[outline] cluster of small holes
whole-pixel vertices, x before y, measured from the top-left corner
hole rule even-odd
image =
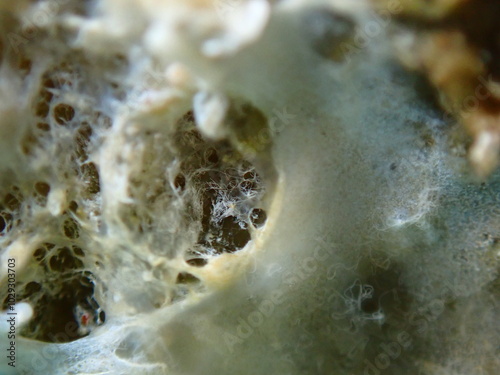
[[[57,249],[57,251],[51,256],[49,264],[51,271],[56,272],[66,272],[83,267],[83,262],[77,257],[75,255],[69,247],[65,246]]]
[[[93,132],[92,128],[110,127],[110,118],[99,111],[87,112],[89,111],[80,112],[77,106],[73,104],[74,92],[78,86],[74,81],[79,79],[80,69],[77,64],[65,62],[55,66],[46,71],[41,77],[39,91],[33,104],[33,111],[36,118],[36,125],[32,128],[28,129],[22,141],[21,147],[25,155],[34,155],[36,150],[42,149],[49,143],[59,138],[62,133],[66,138],[69,132],[73,134],[74,147],[70,151],[74,153],[72,160],[81,163],[88,161],[88,146]],[[64,142],[68,143],[65,137]]]
[[[63,212],[54,219],[57,223],[56,239],[39,246],[33,251],[33,262],[38,266],[36,276],[20,281],[25,290],[19,299],[31,302],[36,315],[23,332],[24,336],[44,341],[56,341],[52,335],[62,330],[58,321],[74,322],[81,327],[80,318],[87,320],[87,312],[97,324],[102,324],[105,315],[94,298],[95,277],[85,269],[90,257],[85,257],[84,242],[86,237],[79,220],[87,211],[89,201],[99,201],[100,185],[99,167],[90,156],[100,137],[100,125],[106,122],[103,114],[95,113],[94,118],[83,113],[67,93],[78,86],[72,80],[73,69],[70,64],[62,64],[44,73],[41,81],[39,94],[33,104],[34,126],[25,134],[21,146],[25,155],[33,157],[44,153],[63,169],[62,179],[53,184],[43,180],[32,181],[30,189],[24,187],[33,203],[44,207],[51,198],[60,196],[61,186],[70,186],[63,192],[67,198]],[[158,197],[171,194],[183,200],[190,222],[199,222],[200,230],[190,250],[184,254],[187,266],[204,267],[212,257],[224,253],[232,253],[244,248],[257,230],[264,226],[267,216],[260,204],[264,191],[261,179],[254,167],[226,142],[210,142],[202,138],[195,126],[192,112],[188,112],[180,121],[175,153],[179,163],[176,174],[165,176],[164,169],[152,181],[143,195],[144,176],[130,177],[131,195],[136,203],[123,213],[131,224],[130,228],[139,235],[150,235],[158,219],[148,207],[156,205]],[[202,283],[190,272],[179,272],[173,280],[178,287],[178,297]],[[11,228],[11,219],[7,214],[3,220],[7,231]],[[88,331],[80,329],[78,336],[68,341],[87,335]]]
[[[100,191],[100,181],[99,168],[95,162],[89,160],[90,149],[96,129],[106,129],[110,127],[111,122],[109,117],[99,111],[79,113],[77,108],[66,100],[75,96],[71,93],[78,85],[73,81],[81,79],[78,64],[64,62],[49,69],[41,76],[39,93],[34,102],[34,113],[36,117],[36,126],[28,129],[21,142],[21,148],[25,155],[38,158],[45,157],[45,160],[58,164],[58,169],[66,171],[63,175],[64,181],[59,182],[70,186],[69,197],[74,198],[69,203],[69,210],[75,213],[78,206],[77,202],[93,200]],[[46,205],[51,188],[45,181],[37,181],[35,185],[35,190],[33,194],[36,203],[41,206]],[[79,235],[66,224],[65,234],[70,237]]]
[[[173,186],[184,198],[192,202],[190,206],[199,208],[192,213],[200,222],[201,228],[196,245],[187,255],[187,264],[194,267],[202,267],[206,265],[211,257],[224,253],[231,253],[243,249],[250,240],[254,231],[262,228],[267,219],[266,211],[258,206],[264,194],[264,188],[260,177],[253,166],[237,152],[226,142],[210,142],[204,139],[196,129],[192,112],[188,112],[178,123],[178,133],[176,141],[178,145],[182,161],[178,172],[173,179]],[[188,280],[183,276],[179,276],[178,280]]]
[[[74,270],[78,270],[83,269],[84,265],[83,260],[85,253],[81,247],[76,245],[58,246],[52,243],[45,243],[38,247],[33,253],[33,257],[44,270],[59,273],[70,272]]]
[[[16,237],[11,235],[20,223],[21,212],[26,219],[26,230],[31,230],[34,215],[47,215],[46,230],[50,228],[51,240],[34,249],[32,256],[32,272],[18,278],[18,301],[28,301],[34,309],[34,317],[21,332],[22,336],[49,342],[72,341],[87,335],[93,327],[104,323],[105,315],[96,300],[94,294],[96,279],[87,269],[90,259],[86,252],[80,220],[86,214],[99,215],[96,195],[100,192],[99,166],[90,159],[92,141],[96,139],[95,132],[109,128],[111,119],[101,112],[81,113],[72,101],[73,93],[77,86],[73,79],[80,79],[75,68],[78,64],[63,63],[49,69],[40,79],[39,91],[32,104],[34,119],[33,126],[28,128],[21,141],[21,150],[27,157],[48,162],[45,176],[22,185],[22,190],[16,187],[7,189],[7,194],[0,198],[0,240],[5,244],[11,243]],[[54,192],[56,204],[66,197],[67,201],[58,215],[48,214],[47,205]],[[73,323],[78,327],[77,334],[69,337],[57,336],[65,331],[66,323]],[[56,166],[58,177],[53,185],[50,169]],[[21,62],[20,69],[30,69],[29,61]],[[7,303],[4,299],[4,309]]]
[[[13,187],[12,192],[5,195],[2,204],[0,202],[0,237],[4,236],[8,233],[12,231],[15,226],[20,224],[20,219],[21,203],[23,199],[22,195],[17,187]]]
[[[85,270],[84,264],[85,252],[79,245],[57,245],[50,242],[46,242],[37,247],[32,254],[34,262],[39,268],[36,278],[19,283],[18,289],[22,291],[17,296],[17,302],[23,301],[28,302],[34,307],[34,316],[26,327],[21,332],[22,336],[48,342],[69,342],[85,336],[90,332],[89,326],[103,324],[105,320],[105,315],[94,297],[95,283],[95,278],[91,272]],[[74,328],[72,335],[68,335],[67,324],[72,324]],[[2,308],[6,308],[8,301],[5,297]]]
[[[163,252],[166,247],[176,249],[175,236],[169,236],[170,233],[183,233],[186,227],[192,237],[189,245],[182,244],[183,248],[181,254],[188,267],[199,268],[208,264],[211,258],[226,253],[241,251],[264,226],[268,216],[261,204],[265,192],[262,180],[253,165],[227,141],[214,142],[203,138],[197,129],[192,112],[188,112],[177,122],[174,137],[166,137],[161,133],[147,131],[143,133],[143,151],[138,156],[143,164],[148,164],[148,170],[138,169],[129,176],[128,192],[132,202],[120,206],[119,217],[130,233],[132,241],[150,241],[152,250],[163,256],[177,256],[178,253],[171,254]],[[177,295],[185,295],[190,290],[203,287],[193,272],[180,271],[173,280],[177,286]],[[178,222],[161,228],[164,213],[171,209],[178,210]],[[154,234],[161,232],[166,229],[169,233],[155,243]],[[172,246],[165,246],[165,241],[172,241]]]

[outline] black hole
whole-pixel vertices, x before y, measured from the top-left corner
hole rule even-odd
[[[44,182],[37,182],[35,185],[35,190],[41,195],[45,197],[47,197],[50,191],[50,185]]]
[[[79,259],[73,256],[69,248],[65,247],[59,249],[58,254],[51,257],[49,262],[51,270],[58,272],[65,272],[84,267],[83,266],[83,262]]]
[[[232,190],[236,188],[238,186],[238,182],[237,180],[233,178],[234,179],[232,179],[228,182],[227,187],[228,190]]]
[[[71,297],[57,298],[44,296],[39,302],[35,309],[37,313],[30,323],[31,328],[34,332],[36,339],[47,342],[70,342],[80,337],[71,337],[65,333],[65,328],[68,327],[68,323],[72,322],[76,323],[74,319],[73,310],[74,302]]]
[[[37,248],[33,254],[33,255],[38,261],[42,261],[44,258],[46,254],[46,250],[42,248]]]
[[[52,92],[48,90],[51,88],[54,88],[53,82],[51,87],[47,86],[43,88],[40,92],[40,99],[47,103],[48,103],[52,100],[53,96]]]
[[[178,174],[180,175],[177,175],[174,181],[174,185],[176,189],[181,190],[181,191],[185,189],[186,184],[186,180],[183,174]]]
[[[49,113],[50,107],[48,103],[43,101],[42,101],[38,103],[36,109],[36,116],[38,116],[42,118],[45,118]]]
[[[61,266],[65,269],[71,269],[73,264],[73,256],[67,247],[65,247],[60,249],[59,254],[59,258],[61,262]]]
[[[4,233],[10,231],[12,224],[13,219],[12,215],[6,212],[1,212],[0,215],[0,233]]]
[[[69,204],[69,208],[72,212],[76,213],[77,209],[78,209],[78,205],[75,201],[71,201]]]
[[[248,231],[240,226],[235,217],[226,217],[222,222],[222,241],[223,239],[222,247],[224,251],[231,252],[241,249],[250,241],[251,237]]]
[[[13,195],[9,193],[5,196],[4,200],[6,207],[13,211],[19,209],[21,204],[19,200]]]
[[[43,244],[43,245],[46,249],[50,250],[54,248],[55,246],[55,244],[51,243],[47,243],[49,242]]]
[[[195,258],[185,261],[190,265],[196,267],[201,267],[205,266],[208,262],[208,260],[203,258]]]
[[[337,62],[345,61],[345,57],[341,48],[338,47],[346,44],[355,33],[355,23],[348,17],[340,14],[334,13],[326,9],[318,9],[306,14],[306,22],[308,26],[308,33],[315,51],[324,57],[329,58]]]
[[[243,248],[250,240],[252,238],[247,230],[240,230],[235,234],[234,239],[234,243],[236,248],[239,249]]]
[[[371,298],[372,299],[367,299],[362,301],[361,304],[361,309],[364,313],[371,314],[372,314],[378,311],[379,308],[377,303],[375,299]]]
[[[216,164],[219,162],[219,158],[218,154],[216,150],[212,148],[211,148],[206,151],[205,156],[206,159],[209,163]]]
[[[241,190],[246,191],[254,190],[256,189],[256,185],[254,181],[247,180],[240,182],[240,186]]]
[[[25,58],[21,58],[18,65],[21,70],[26,70],[24,71],[29,72],[31,69],[32,65],[32,61],[29,59]]]
[[[265,211],[261,209],[257,208],[255,208],[251,211],[250,215],[250,219],[252,223],[252,224],[255,228],[259,228],[263,226],[267,219],[267,215]]]
[[[255,172],[253,171],[247,171],[243,176],[244,179],[249,180],[254,180],[256,176]]]
[[[24,289],[24,298],[28,298],[34,294],[40,291],[42,288],[40,284],[36,282],[32,281],[27,284],[26,285]]]
[[[183,116],[178,122],[179,125],[189,125],[193,123],[194,123],[194,115],[193,111],[188,111],[187,113],[183,115]]]
[[[73,119],[75,115],[75,111],[74,108],[69,105],[64,103],[59,103],[54,109],[54,117],[56,121],[59,125],[65,125],[65,124]]]
[[[100,190],[99,173],[97,167],[94,163],[90,162],[82,165],[82,173],[83,173],[87,190],[91,194],[97,194]]]
[[[76,255],[82,257],[86,256],[85,255],[84,251],[79,247],[77,246],[72,246],[73,250],[75,254]]]
[[[105,319],[105,313],[101,309],[94,297],[94,284],[89,280],[93,275],[89,272],[73,274],[73,277],[64,279],[57,290],[52,293],[48,291],[39,298],[34,309],[35,314],[28,324],[21,332],[23,336],[46,342],[56,342],[60,343],[73,341],[88,335],[93,328],[97,325],[101,325]],[[87,278],[89,285],[83,285],[80,281]],[[33,290],[39,289],[34,283],[30,283]],[[85,314],[85,322],[83,319]]]
[[[50,268],[54,271],[62,271],[60,261],[58,256],[56,255],[55,255],[51,257],[49,262]]]
[[[37,128],[43,131],[49,131],[50,129],[50,125],[46,123],[37,123]]]
[[[101,311],[98,316],[99,318],[99,323],[101,324],[105,322],[106,318],[105,312],[103,311]]]
[[[191,284],[200,282],[200,280],[198,278],[191,274],[186,272],[182,272],[178,274],[176,282],[178,284]]]
[[[65,236],[71,239],[75,239],[79,237],[79,234],[78,225],[74,219],[70,218],[64,222],[64,226],[63,228]]]
[[[89,142],[90,144],[90,139],[92,135],[92,128],[87,124],[83,124],[78,131],[75,139],[76,145],[75,150],[76,148],[76,154],[81,161],[86,161],[88,158],[88,154],[87,149]]]
[[[43,83],[44,88],[50,88],[48,89],[54,88],[56,87],[54,82],[51,78],[47,78],[47,74],[48,73],[44,74],[44,78]]]

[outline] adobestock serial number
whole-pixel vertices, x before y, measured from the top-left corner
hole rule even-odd
[[[15,368],[16,362],[16,317],[17,313],[15,312],[16,294],[16,284],[15,261],[14,257],[7,260],[7,306],[7,321],[9,328],[7,332],[7,337],[9,341],[7,352],[8,365]]]

